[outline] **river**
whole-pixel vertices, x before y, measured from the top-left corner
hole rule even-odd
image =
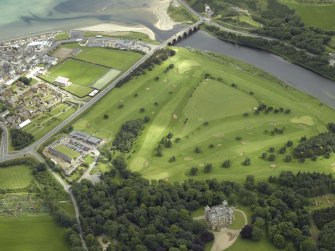
[[[227,42],[222,41],[204,31],[199,31],[181,42],[177,45],[183,47],[188,47],[222,54],[237,59],[255,66],[273,75],[284,82],[307,94],[313,96],[333,108],[335,108],[335,82],[325,78],[301,67],[288,62],[278,56],[264,51],[242,46],[237,45]]]

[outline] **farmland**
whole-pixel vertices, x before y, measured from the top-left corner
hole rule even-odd
[[[312,161],[308,160],[303,164],[295,160],[289,163],[283,160],[285,155],[278,153],[279,149],[290,139],[296,144],[302,136],[311,136],[326,130],[326,124],[334,117],[335,112],[318,101],[280,82],[273,77],[249,65],[224,57],[189,51],[184,49],[177,49],[177,54],[152,71],[133,80],[121,88],[114,90],[79,120],[73,124],[75,129],[86,131],[99,137],[112,140],[125,121],[149,116],[151,120],[135,144],[134,151],[129,154],[128,160],[131,170],[139,172],[149,179],[164,179],[172,181],[181,181],[188,178],[199,179],[214,178],[242,182],[247,174],[255,175],[256,179],[264,179],[271,175],[275,175],[285,170],[333,172],[334,157],[327,160]],[[172,146],[162,149],[162,156],[157,156],[156,150],[161,139],[169,133],[173,133]],[[255,108],[261,103],[273,107],[277,112],[255,114]],[[275,159],[271,161],[260,159],[261,153],[268,152],[269,148],[274,148]],[[222,163],[229,158],[231,162],[231,168],[222,168]],[[197,176],[190,176],[190,168],[195,166],[198,170]],[[204,168],[209,162],[212,166],[211,172],[205,173]],[[251,166],[241,165],[247,158],[251,160]],[[175,65],[173,69],[166,73],[166,68],[171,64]],[[288,148],[286,154],[290,154],[293,148]],[[175,161],[170,161],[173,156]],[[280,134],[274,133],[279,130]]]
[[[3,189],[19,189],[27,187],[30,183],[33,178],[32,175],[31,171],[27,166],[19,165],[20,166],[4,167],[0,168],[0,188]]]
[[[303,21],[307,26],[311,26],[326,30],[333,31],[335,30],[334,14],[335,12],[335,2],[325,3],[321,1],[312,1],[290,0],[280,0],[280,2],[285,4],[296,11],[297,14],[301,17]]]
[[[47,215],[40,215],[36,216],[25,216],[17,218],[0,217],[0,242],[2,247],[6,247],[6,251],[16,251],[20,250],[31,251],[44,250],[57,251],[61,250],[63,251],[70,250],[69,246],[66,242],[65,237],[65,232],[61,227],[57,226],[52,217]]]

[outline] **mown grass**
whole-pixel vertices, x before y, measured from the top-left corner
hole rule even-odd
[[[174,3],[171,3],[168,9],[168,13],[175,22],[189,23],[196,22],[197,19],[183,6],[181,4],[177,6],[174,5]]]
[[[122,71],[124,71],[131,67],[135,62],[139,60],[142,56],[140,53],[129,51],[118,50],[114,49],[98,48],[91,48],[83,47],[82,50],[75,58],[94,64],[102,65],[108,67]]]
[[[334,12],[335,14],[335,3],[304,3],[299,1],[293,0],[280,0],[280,1],[296,11],[297,14],[301,17],[303,21],[307,26],[311,26],[326,30],[334,31],[335,29]]]
[[[151,116],[151,121],[138,141],[129,157],[129,166],[131,170],[141,172],[147,179],[166,179],[172,181],[180,181],[188,178],[201,179],[214,178],[242,182],[247,174],[253,175],[258,179],[265,179],[269,176],[278,174],[284,170],[299,171],[318,171],[331,173],[334,157],[328,160],[306,161],[303,165],[297,162],[287,163],[283,161],[284,156],[277,153],[280,147],[289,140],[293,140],[296,144],[301,137],[314,135],[325,130],[325,126],[335,115],[333,110],[314,99],[290,87],[284,85],[274,78],[251,66],[223,57],[218,57],[177,48],[177,55],[152,71],[128,83],[123,87],[114,90],[79,120],[74,125],[75,129],[86,131],[101,138],[112,139],[125,121],[146,116]],[[163,150],[163,157],[157,157],[154,152],[159,142],[168,132],[172,132],[176,137],[181,138],[181,142],[173,144],[172,148]],[[291,109],[291,114],[275,113],[253,115],[254,108],[260,102],[279,108]],[[275,147],[277,160],[273,162],[264,161],[259,158],[262,152],[267,151],[270,147]],[[265,134],[264,130],[270,131],[276,128],[284,128],[284,134],[272,136]],[[201,171],[205,163],[212,163],[213,171],[208,174]],[[198,167],[200,173],[196,176],[189,176],[189,171],[192,166]],[[227,169],[220,166],[225,159],[231,159],[232,167]],[[216,78],[222,78],[221,82],[216,80],[204,80],[205,72]],[[247,167],[240,164],[247,157],[251,158],[252,165]],[[168,74],[163,72],[171,62],[176,66]],[[203,150],[199,155],[193,151],[197,145]],[[168,162],[171,156],[176,156],[176,161],[172,163]],[[140,113],[140,108],[144,108],[145,112]],[[236,88],[230,86],[235,82]],[[242,116],[246,112],[250,116]],[[103,118],[106,113],[108,119]],[[308,123],[304,124],[308,116]],[[242,137],[238,141],[235,137]],[[157,75],[159,80],[155,81]]]
[[[17,218],[4,217],[0,217],[0,241],[2,250],[11,251],[40,251],[44,250],[53,251],[57,251],[61,250],[64,251],[71,250],[65,238],[65,231],[55,223],[52,217],[47,215],[39,215],[37,216],[25,216]]]
[[[3,189],[19,189],[27,187],[29,185],[33,178],[31,169],[29,167],[22,165],[18,165],[20,166],[2,167],[0,169],[0,188]]]

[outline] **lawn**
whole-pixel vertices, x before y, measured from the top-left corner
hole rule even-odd
[[[64,145],[59,145],[55,147],[55,151],[56,150],[61,153],[62,153],[67,156],[73,159],[75,159],[79,157],[80,156],[80,152],[79,154],[78,152],[71,149]]]
[[[129,51],[101,48],[94,48],[80,47],[82,51],[74,58],[94,64],[100,65],[115,69],[120,71],[124,71],[131,67],[135,62],[139,60],[142,56],[140,53]]]
[[[296,11],[297,14],[301,17],[303,21],[307,26],[311,26],[331,31],[335,31],[335,23],[334,19],[335,7],[335,3],[319,3],[316,1],[317,3],[310,2],[304,3],[298,0],[280,0],[280,1]]]
[[[37,140],[44,136],[44,135],[68,117],[74,112],[75,112],[75,108],[66,104],[62,103],[63,104],[60,104],[49,112],[47,112],[33,119],[31,123],[25,127],[24,128],[23,130],[32,134],[33,135],[35,140]]]
[[[311,136],[326,130],[326,125],[335,115],[334,111],[311,97],[283,84],[273,77],[249,65],[224,57],[189,51],[178,47],[176,55],[146,74],[136,78],[120,88],[115,89],[87,113],[74,123],[74,128],[93,134],[98,137],[112,140],[124,121],[150,116],[151,120],[135,144],[133,152],[127,156],[129,168],[142,174],[148,179],[164,179],[172,181],[181,181],[188,178],[199,179],[208,179],[213,178],[241,182],[245,180],[246,175],[253,175],[258,179],[265,179],[272,175],[277,175],[284,170],[299,171],[317,171],[330,173],[334,171],[332,165],[335,161],[334,155],[329,160],[307,161],[303,164],[294,161],[290,163],[283,162],[285,155],[291,153],[292,147],[284,155],[277,152],[288,140],[293,140],[295,145],[302,136]],[[180,137],[180,143],[174,143],[171,148],[163,149],[163,157],[156,157],[155,150],[160,140],[170,132],[174,134],[173,141]],[[255,115],[253,110],[261,102],[276,108],[291,109],[289,114],[281,112]],[[260,155],[271,147],[275,147],[276,160],[271,162],[260,159]],[[212,173],[204,173],[203,168],[206,163],[211,163],[213,167]],[[284,133],[271,136],[269,132],[276,128],[284,128]],[[200,170],[197,176],[189,176],[189,169],[194,166]],[[229,158],[232,164],[231,168],[221,168],[222,162]],[[247,166],[240,165],[248,156],[253,164]],[[168,72],[164,73],[169,64],[174,64],[174,68]],[[194,153],[196,145],[202,149],[201,153]],[[168,162],[172,155],[176,157],[175,163]],[[209,80],[204,80],[204,74],[209,74]],[[108,115],[108,119],[104,119],[104,115]],[[142,107],[145,111],[139,112]]]
[[[239,237],[235,243],[230,247],[224,250],[227,251],[240,251],[244,250],[253,251],[276,251],[280,250],[275,247],[269,242],[265,238],[264,236],[262,240],[257,242],[249,240],[244,240]]]
[[[57,251],[61,250],[64,251],[71,250],[65,239],[65,231],[55,223],[52,217],[47,215],[40,215],[38,216],[27,216],[16,218],[4,217],[0,217],[0,241],[2,249],[0,250],[13,251]]]
[[[180,3],[177,7],[172,1],[168,9],[168,13],[175,22],[179,22],[186,23],[184,22],[191,23],[196,22],[197,19],[183,6]]]
[[[51,83],[53,83],[55,79],[59,76],[65,77],[70,79],[71,85],[64,88],[68,91],[80,97],[86,96],[88,94],[93,90],[89,87],[96,81],[106,74],[110,70],[106,67],[100,66],[74,59],[70,58],[51,68],[46,75],[42,76],[41,78]]]
[[[21,165],[17,166],[5,167],[0,167],[0,188],[3,189],[19,189],[27,187],[29,185],[33,178],[31,170],[27,166]]]

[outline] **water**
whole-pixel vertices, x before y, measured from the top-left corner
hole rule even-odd
[[[335,82],[325,78],[301,67],[290,63],[279,57],[273,54],[263,51],[233,44],[222,41],[211,35],[203,31],[200,31],[179,43],[177,46],[190,47],[222,54],[249,63],[275,76],[288,84],[305,93],[313,96],[331,107],[335,108]]]
[[[151,29],[156,18],[148,7],[156,0],[63,0],[0,0],[0,40],[43,32],[58,30],[67,29],[111,21],[129,24],[136,24],[140,23],[149,26]]]

